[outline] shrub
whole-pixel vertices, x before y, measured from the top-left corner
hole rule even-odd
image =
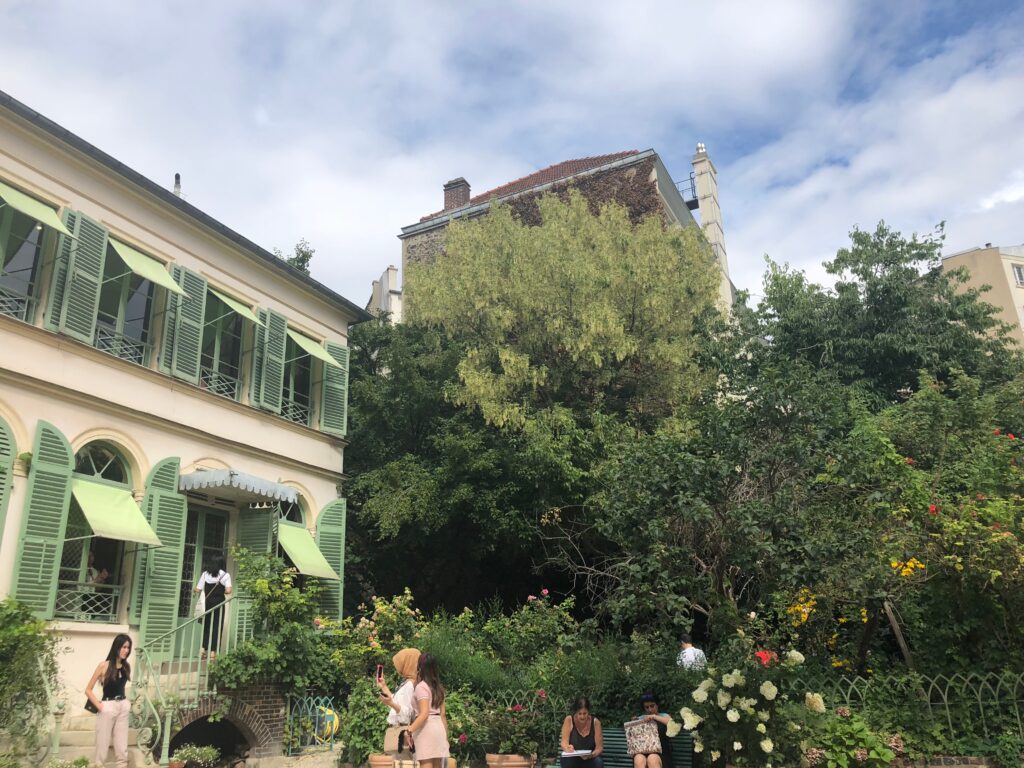
[[[220,751],[214,746],[198,746],[194,744],[189,743],[179,746],[171,756],[171,760],[184,762],[187,768],[213,768],[220,758]]]
[[[387,716],[388,708],[381,702],[378,689],[370,677],[364,677],[355,681],[351,689],[341,723],[340,737],[344,745],[344,753],[348,760],[356,765],[364,764],[370,754],[382,752],[384,734],[387,727]]]

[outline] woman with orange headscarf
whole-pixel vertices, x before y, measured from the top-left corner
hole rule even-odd
[[[417,707],[414,694],[417,677],[418,664],[421,652],[414,648],[406,648],[395,654],[392,658],[395,669],[403,681],[398,689],[392,694],[383,677],[376,678],[376,682],[380,690],[381,699],[390,709],[387,717],[388,729],[385,735],[385,752],[401,751],[403,747],[399,735],[402,730],[406,730],[416,717]]]

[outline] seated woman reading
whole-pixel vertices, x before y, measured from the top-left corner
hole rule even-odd
[[[580,755],[560,756],[560,768],[602,768],[603,762],[600,757],[603,750],[603,739],[600,721],[590,714],[590,701],[584,696],[579,696],[574,704],[572,714],[565,718],[562,725],[560,742],[563,753],[580,752]]]
[[[644,693],[640,699],[643,712],[640,718],[654,721],[657,725],[662,754],[653,753],[647,754],[634,754],[633,759],[634,768],[670,768],[672,762],[671,743],[667,735],[667,727],[671,719],[667,713],[659,712],[659,707],[656,697],[651,693]]]

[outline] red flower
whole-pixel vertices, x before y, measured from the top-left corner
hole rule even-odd
[[[467,735],[465,733],[461,733],[458,738],[458,742],[459,744],[463,744],[467,743],[468,739]]]
[[[908,465],[913,465],[915,462],[913,458],[911,457],[906,457],[904,462]]]
[[[998,428],[997,428],[993,430],[993,435],[999,435],[1001,434],[1001,430]]]
[[[1008,433],[1007,436],[1009,440],[1014,440],[1016,439],[1013,433]]]
[[[536,696],[542,700],[546,699],[547,695],[545,690],[543,689],[538,689],[536,692]]]
[[[928,512],[929,514],[934,516],[938,514],[938,509],[937,505],[933,504],[930,504],[928,508]]]
[[[763,667],[768,667],[770,663],[777,661],[778,657],[774,651],[764,650],[760,650],[754,654]]]
[[[524,710],[524,706],[520,704],[516,704],[511,707],[510,706],[510,711],[514,712],[515,713],[519,713],[523,711]]]

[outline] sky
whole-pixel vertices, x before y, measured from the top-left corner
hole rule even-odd
[[[104,0],[0,0],[0,89],[167,188],[179,171],[186,200],[262,246],[287,251],[302,237],[315,247],[312,276],[362,306],[373,282],[389,264],[400,265],[399,229],[442,207],[444,181],[463,175],[477,194],[562,160],[630,149],[656,149],[676,181],[688,178],[695,144],[703,141],[716,167],[731,277],[737,286],[759,295],[766,256],[826,280],[821,264],[847,243],[851,227],[873,228],[881,219],[905,233],[927,233],[946,222],[946,253],[989,243],[1024,244],[1024,4],[1017,2],[777,0],[771,3],[707,1],[524,0],[520,2],[221,0],[133,3]]]

